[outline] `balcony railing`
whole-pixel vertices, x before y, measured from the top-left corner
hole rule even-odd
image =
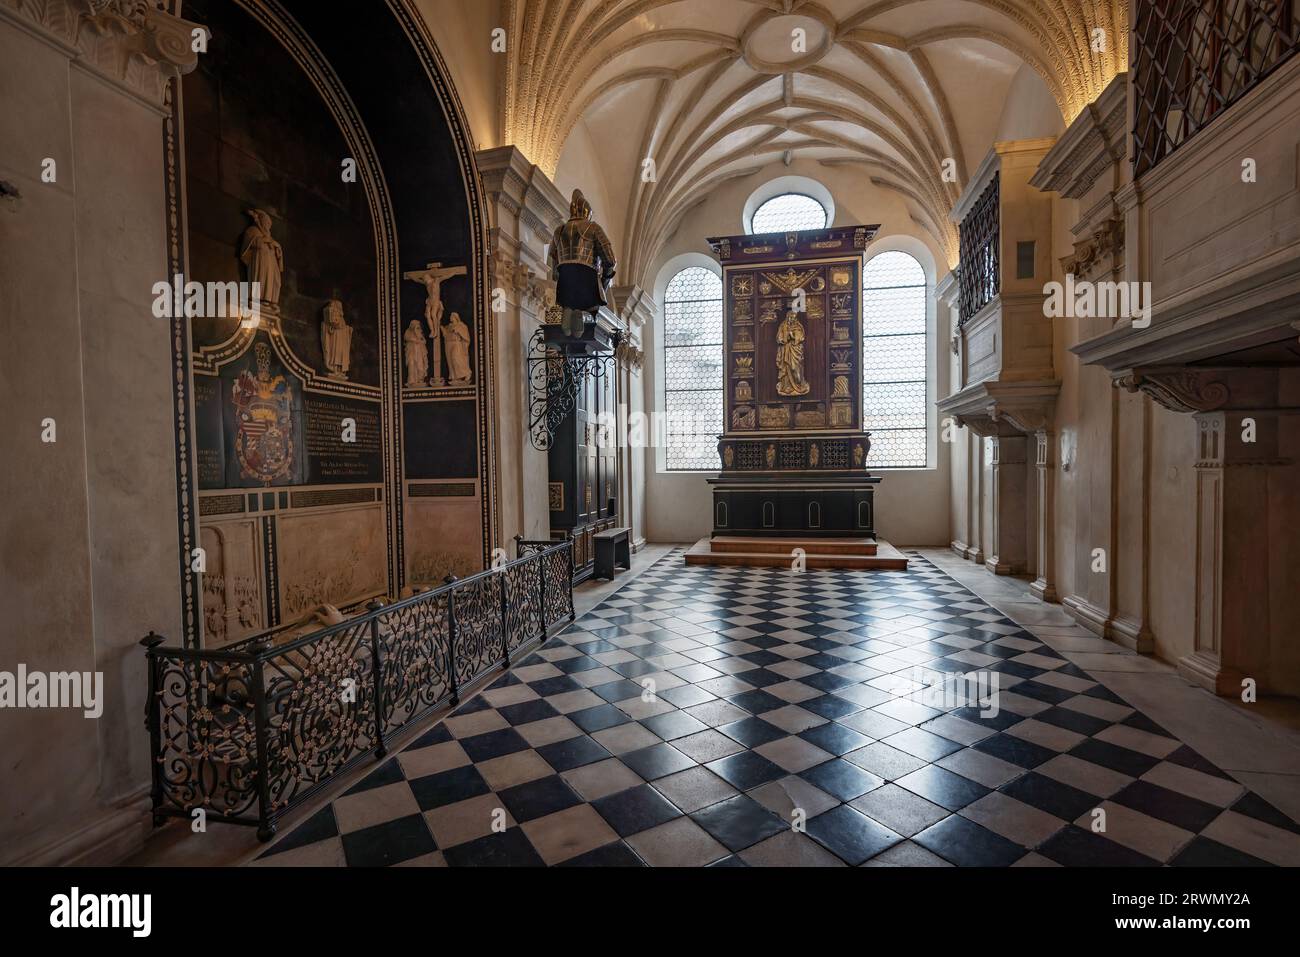
[[[959,327],[978,312],[1000,292],[999,246],[1000,242],[999,221],[1000,214],[999,175],[995,175],[961,223],[959,229],[960,246],[958,276],[960,298]]]
[[[500,566],[390,604],[372,602],[365,614],[280,644],[264,635],[216,650],[169,648],[158,634],[145,637],[149,675],[145,716],[151,742],[152,798],[155,825],[168,816],[190,817],[200,808],[208,820],[257,825],[259,839],[270,840],[279,817],[318,793],[337,776],[372,756],[384,757],[391,736],[443,706],[459,704],[461,691],[493,670],[506,667],[521,648],[546,639],[550,625],[573,618],[571,541],[542,546]]]
[[[1300,0],[1137,0],[1135,33],[1130,48],[1135,90],[1134,141],[1134,175],[1141,177],[1264,79],[1272,71],[1300,49]]]

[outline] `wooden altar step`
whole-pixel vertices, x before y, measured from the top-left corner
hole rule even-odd
[[[752,538],[733,536],[721,536],[714,538],[703,538],[685,553],[686,565],[742,566],[747,567],[790,567],[794,548],[803,548],[805,555],[805,567],[811,569],[852,569],[907,570],[909,560],[889,543],[867,538]]]

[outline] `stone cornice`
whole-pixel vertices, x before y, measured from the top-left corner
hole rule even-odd
[[[1055,404],[1061,384],[1057,379],[1036,381],[987,381],[976,383],[938,402],[937,407],[941,413],[952,416],[959,425],[968,427],[982,437],[1030,434],[1051,430],[1054,422]]]
[[[0,17],[60,49],[76,63],[162,112],[166,85],[170,78],[191,72],[197,64],[198,54],[193,50],[194,32],[202,26],[164,12],[159,0],[0,0]]]
[[[612,337],[617,334],[620,340],[626,335],[627,327],[625,320],[608,306],[601,306],[596,314],[596,320],[598,327]]]
[[[999,155],[994,147],[986,155],[974,172],[955,204],[949,216],[951,222],[959,224],[966,216],[975,202],[991,182],[993,176],[1000,168]]]
[[[1029,184],[1040,190],[1056,191],[1066,198],[1081,198],[1105,171],[1125,158],[1125,128],[1127,101],[1127,75],[1122,73],[1115,77],[1097,99],[1079,114],[1044,157]]]
[[[513,144],[480,151],[476,154],[476,162],[486,190],[494,202],[504,205],[512,214],[517,215],[534,231],[548,238],[567,217],[568,201],[539,167],[531,163]]]
[[[1176,297],[1158,302],[1152,312],[1151,325],[1135,329],[1128,320],[1119,321],[1111,330],[1070,347],[1084,364],[1101,365],[1112,373],[1140,366],[1172,365],[1203,360],[1289,337],[1291,320],[1300,304],[1300,261],[1282,251],[1263,267],[1245,275],[1236,275],[1223,282],[1202,284]]]

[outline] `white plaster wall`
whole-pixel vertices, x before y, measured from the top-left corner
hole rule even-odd
[[[0,210],[0,323],[7,347],[0,351],[0,406],[11,423],[0,440],[0,467],[5,505],[0,514],[0,597],[6,612],[0,619],[0,669],[13,673],[20,662],[33,670],[95,671],[91,593],[92,585],[81,367],[81,333],[75,277],[67,265],[76,261],[76,190],[70,110],[71,78],[66,57],[5,23],[0,26],[0,114],[4,115],[5,136],[0,137],[0,175],[22,193],[17,209]],[[0,713],[0,742],[6,786],[0,787],[0,860],[10,861],[40,840],[48,840],[65,807],[81,810],[93,805],[97,781],[89,775],[68,779],[64,767],[94,768],[99,760],[95,726],[77,712],[2,709]],[[55,184],[40,182],[42,158],[53,158],[62,172]],[[54,419],[57,442],[41,443],[42,421]],[[58,803],[42,797],[57,791]]]
[[[488,149],[501,145],[501,112],[497,101],[499,72],[505,55],[491,52],[492,29],[509,26],[500,22],[500,0],[417,0],[416,6],[423,16],[451,75],[477,149]]]
[[[1029,139],[1057,135],[1064,130],[1065,125],[1055,101],[1041,77],[1030,67],[1026,65],[1018,69],[1007,92],[1002,112],[997,122],[995,142]]]
[[[1155,637],[1155,654],[1171,662],[1194,651],[1196,523],[1196,422],[1192,416],[1174,413],[1153,404],[1151,439],[1151,527],[1150,568],[1151,627]]]
[[[6,24],[0,26],[0,110],[6,131],[0,139],[0,175],[22,191],[20,203],[0,212],[0,327],[7,346],[0,354],[0,406],[12,419],[0,449],[5,508],[0,517],[0,670],[102,672],[102,716],[92,720],[75,710],[0,710],[0,741],[5,783],[0,789],[0,861],[104,863],[121,857],[143,840],[149,765],[142,719],[146,674],[140,640],[151,628],[179,642],[180,590],[169,325],[151,314],[152,286],[167,275],[161,117],[99,78],[70,63],[64,52]],[[42,158],[57,160],[57,182],[40,182]],[[44,418],[56,420],[57,442],[39,441]]]
[[[724,184],[684,217],[647,274],[658,304],[672,273],[692,261],[716,263],[705,239],[709,236],[743,233],[742,216],[748,196],[772,178],[799,174],[826,185],[835,199],[835,224],[881,223],[878,239],[867,249],[867,257],[887,249],[902,249],[919,258],[932,284],[950,268],[937,244],[915,223],[899,195],[873,186],[862,168],[824,166],[812,160],[798,160],[789,167],[773,164],[757,174]],[[877,534],[897,545],[947,545],[950,540],[950,444],[939,441],[937,414],[932,422],[931,469],[879,470],[884,479],[877,491]],[[711,494],[706,478],[717,473],[669,472],[662,469],[660,449],[646,455],[647,538],[655,542],[693,542],[711,533]],[[934,398],[948,394],[951,359],[947,330],[936,323],[933,296],[928,311],[931,322],[930,359]],[[663,408],[658,329],[663,317],[659,314],[646,332],[646,407],[661,412]]]
[[[576,123],[565,144],[554,178],[555,185],[564,196],[566,204],[575,188],[581,189],[588,201],[592,205],[593,219],[602,225],[615,248],[615,256],[620,261],[626,261],[627,251],[620,248],[625,218],[625,209],[613,201],[607,184],[602,157],[591,137],[586,122],[581,120]],[[626,276],[618,276],[615,282],[620,284],[628,281]]]

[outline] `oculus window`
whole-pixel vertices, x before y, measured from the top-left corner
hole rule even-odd
[[[770,198],[762,203],[753,215],[751,232],[756,234],[811,229],[823,229],[828,225],[826,210],[819,201],[810,196],[797,193],[787,193]]]

